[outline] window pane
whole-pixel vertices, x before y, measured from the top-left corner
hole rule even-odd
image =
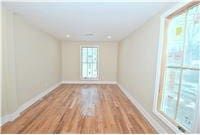
[[[96,64],[97,60],[97,48],[93,48],[93,62],[95,62]]]
[[[199,78],[200,76],[199,71],[187,70],[183,70],[182,79],[181,90],[180,97],[179,106],[177,114],[177,122],[189,129],[191,129],[194,123],[195,114],[197,105],[197,101],[199,97],[198,98],[199,84]]]
[[[87,63],[82,63],[82,76],[83,78],[87,78]]]
[[[96,78],[97,76],[97,64],[95,63],[93,63],[93,78]]]
[[[167,38],[167,65],[170,66],[181,66],[181,62],[183,53],[184,37],[185,18],[186,14],[184,13],[178,16],[173,18],[169,24]]]
[[[92,48],[88,48],[88,62],[91,63],[93,58],[93,49]]]
[[[92,63],[88,63],[88,78],[91,78],[92,76]]]
[[[184,59],[184,66],[199,68],[200,66],[200,19],[197,17],[200,16],[200,5],[195,7],[194,7],[189,10],[188,13],[187,17],[186,38],[185,54]]]
[[[82,48],[82,62],[87,62],[87,48]]]
[[[176,69],[167,69],[166,74],[165,82],[164,82],[163,99],[162,97],[161,111],[162,111],[171,118],[175,118],[176,107],[177,103],[177,99],[179,87],[180,70]]]

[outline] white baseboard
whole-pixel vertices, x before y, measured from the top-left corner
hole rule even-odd
[[[117,84],[119,87],[129,99],[137,108],[142,114],[149,122],[154,128],[158,133],[167,133],[165,129],[161,126],[160,125],[152,116],[148,113],[136,99],[123,87],[118,83]]]
[[[56,88],[61,84],[61,83],[62,82],[58,83],[44,91],[35,97],[31,99],[22,105],[14,112],[10,114],[6,115],[1,118],[1,121],[0,126],[9,121],[13,121],[14,120],[19,116],[20,116],[21,111],[22,112],[33,104],[37,101],[41,99],[43,98],[41,97],[43,97]]]
[[[97,80],[93,81],[86,81],[82,80],[84,81],[64,81],[61,83],[66,84],[117,84],[117,82],[115,81],[95,81]]]

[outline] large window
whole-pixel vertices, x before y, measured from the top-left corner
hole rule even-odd
[[[183,132],[188,131],[194,131],[198,118],[199,102],[200,94],[200,7],[199,3],[190,3],[182,9],[177,12],[166,17],[165,20],[163,44],[161,66],[158,96],[156,108],[160,114],[166,118],[170,122]]]
[[[98,47],[94,47],[90,46],[90,47],[85,46],[87,47],[82,46],[81,49],[81,79],[86,80],[94,80],[98,79]]]

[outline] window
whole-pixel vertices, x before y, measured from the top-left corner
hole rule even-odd
[[[158,80],[156,104],[156,111],[160,114],[173,125],[177,127],[181,132],[187,132],[194,131],[199,115],[198,117],[200,90],[200,7],[199,2],[195,3],[190,3],[186,5],[180,10],[169,15],[164,17],[164,31],[162,44],[162,50],[160,66],[159,67],[160,71]]]
[[[81,79],[86,80],[94,80],[98,79],[98,47],[83,47],[85,46],[81,47]]]

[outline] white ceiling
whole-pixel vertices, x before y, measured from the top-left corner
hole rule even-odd
[[[33,24],[52,35],[58,38],[58,39],[76,41],[120,41],[136,29],[146,21],[156,14],[160,11],[174,4],[169,2],[158,2],[118,3],[78,3],[56,2],[4,2],[3,5],[12,10],[16,13],[21,15],[28,20]],[[106,37],[111,34],[112,38],[110,40]],[[66,34],[70,34],[70,38],[66,38]],[[86,36],[86,34],[95,34],[92,36]]]

